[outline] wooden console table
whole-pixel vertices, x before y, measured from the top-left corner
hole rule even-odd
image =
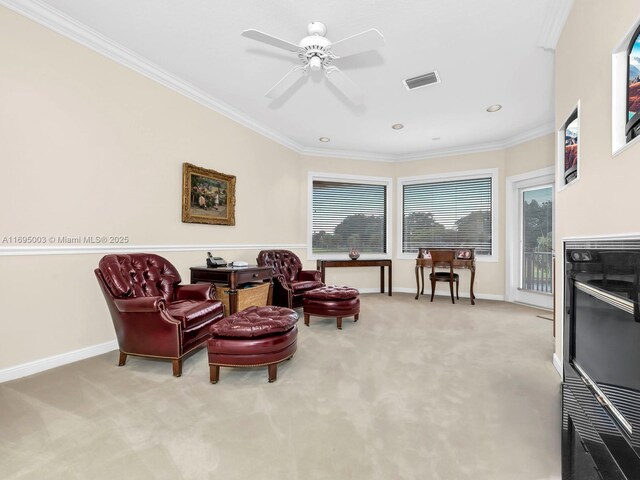
[[[268,281],[270,282],[267,304],[271,306],[273,293],[272,280],[272,267],[268,266],[263,267],[259,266],[249,266],[247,267],[220,267],[216,268],[200,267],[190,267],[191,283],[212,283],[229,286],[229,308],[230,314],[236,313],[238,306],[238,286],[247,283],[256,283]]]
[[[454,263],[454,269],[469,269],[471,273],[470,286],[470,296],[471,304],[475,306],[475,296],[473,290],[475,275],[475,248],[457,248]],[[427,267],[430,269],[432,265],[431,259],[428,255],[428,250],[455,250],[452,248],[419,248],[418,255],[416,259],[415,273],[416,279],[417,291],[415,299],[418,299],[420,294],[424,294],[424,287],[425,283],[424,276],[424,268]],[[445,265],[448,269],[448,264],[444,265],[436,265],[436,267]],[[422,287],[420,284],[420,278],[422,282]]]
[[[380,267],[380,292],[384,294],[384,268],[388,267],[388,295],[392,297],[392,261],[388,259],[338,260],[331,260],[319,259],[317,262],[317,268],[321,273],[321,279],[324,284],[325,280],[325,269],[328,267],[340,267],[344,268],[355,267]]]

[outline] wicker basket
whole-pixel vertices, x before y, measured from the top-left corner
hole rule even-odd
[[[237,290],[238,307],[237,310],[238,312],[250,306],[265,306],[267,303],[269,287],[270,283],[266,283],[252,284],[244,285]],[[224,315],[228,316],[230,311],[229,300],[229,287],[216,285],[216,296],[224,305]]]

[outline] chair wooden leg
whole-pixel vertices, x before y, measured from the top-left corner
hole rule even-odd
[[[454,293],[454,288],[453,281],[450,281],[449,283],[450,287],[450,291],[452,303],[455,304]]]
[[[354,322],[357,322],[359,318],[359,314],[355,314],[354,317]]]
[[[173,374],[173,376],[178,377],[180,377],[182,373],[182,359],[180,358],[181,359],[176,359],[172,360]]]
[[[309,326],[310,316],[310,314],[306,313],[304,313],[304,324],[307,326]]]
[[[220,367],[217,365],[210,365],[210,383],[215,384],[219,381],[219,375]]]
[[[337,327],[338,329],[342,329],[342,317],[337,317]]]
[[[459,300],[459,279],[457,279],[456,282],[456,299]]]
[[[124,366],[126,363],[127,358],[127,354],[121,351],[120,350],[119,357],[118,366]]]
[[[435,283],[437,283],[433,280],[431,280],[431,300],[429,301],[433,302],[435,293]]]
[[[278,364],[276,363],[274,364],[268,365],[268,379],[269,383],[274,383],[277,379],[277,370]]]

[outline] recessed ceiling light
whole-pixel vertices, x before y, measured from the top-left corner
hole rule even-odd
[[[326,137],[320,137],[319,140],[320,142],[324,142],[325,143],[330,141],[330,138]]]
[[[499,111],[502,107],[503,106],[499,104],[495,104],[488,107],[487,107],[486,111],[491,113]]]
[[[399,130],[404,128],[404,125],[399,123],[392,125],[392,127],[391,128],[395,130]]]

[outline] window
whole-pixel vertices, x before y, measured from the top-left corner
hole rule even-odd
[[[325,254],[348,253],[351,248],[357,248],[361,254],[386,254],[388,250],[388,208],[390,179],[348,176],[330,176],[318,174],[310,174],[311,197],[310,201],[311,243],[310,255],[321,256]]]
[[[625,132],[627,142],[640,135],[640,27],[635,32],[629,45],[627,52],[627,100],[626,117],[625,121],[627,122]]]
[[[419,247],[474,247],[477,255],[493,256],[495,247],[494,194],[497,171],[491,170],[453,177],[435,176],[400,180],[402,195],[402,253],[416,253]]]

